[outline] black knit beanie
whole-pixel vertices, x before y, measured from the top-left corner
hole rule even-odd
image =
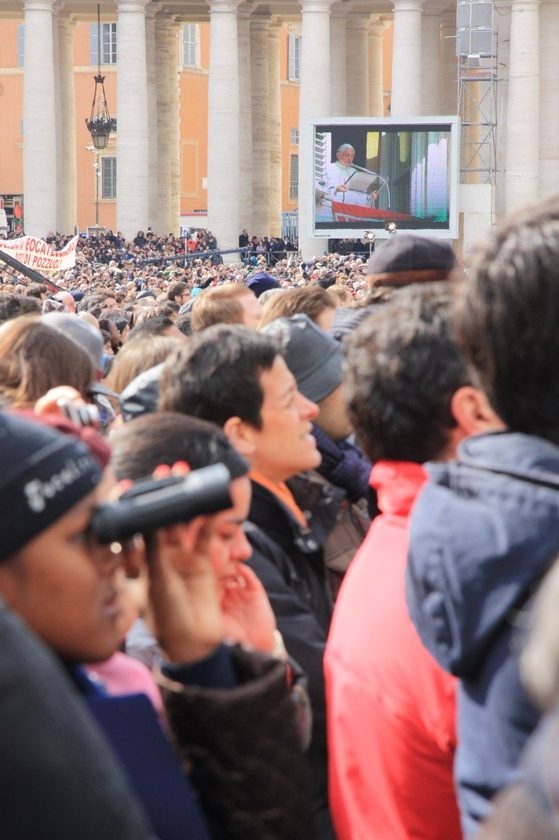
[[[19,549],[61,517],[80,500],[94,490],[102,477],[102,468],[86,446],[77,439],[15,415],[0,412],[0,561],[7,559]]]

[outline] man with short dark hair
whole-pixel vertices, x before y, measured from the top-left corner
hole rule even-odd
[[[559,377],[559,337],[555,320],[559,305],[559,200],[555,198],[506,220],[476,251],[456,299],[454,325],[459,345],[481,390],[471,403],[469,412],[489,416],[493,433],[468,438],[459,446],[457,462],[430,467],[430,478],[413,511],[407,572],[407,594],[411,617],[426,647],[444,668],[458,676],[458,744],[455,772],[464,836],[472,837],[491,810],[491,797],[506,784],[520,779],[519,754],[540,717],[521,684],[516,653],[519,641],[519,615],[559,550]]]
[[[427,477],[422,462],[451,457],[459,439],[474,428],[455,421],[450,405],[472,398],[465,364],[450,334],[449,295],[443,291],[416,287],[404,291],[361,324],[347,350],[349,412],[361,443],[374,463],[370,481],[377,492],[381,515],[377,517],[347,573],[335,609],[325,660],[327,691],[331,805],[339,840],[374,838],[437,840],[460,840],[461,836],[453,778],[455,723],[454,680],[441,669],[423,648],[408,615],[404,587],[410,510]]]
[[[263,333],[279,338],[286,363],[295,377],[298,389],[318,406],[319,412],[312,429],[322,460],[318,468],[311,473],[296,480],[302,485],[300,494],[305,495],[304,482],[309,482],[307,489],[308,503],[304,506],[312,510],[317,483],[340,488],[344,494],[336,525],[324,546],[325,560],[332,593],[336,596],[346,571],[370,525],[370,513],[374,506],[369,483],[371,462],[357,446],[348,440],[354,429],[346,407],[344,392],[341,345],[306,315],[299,314],[288,318],[278,318],[264,328]]]
[[[309,756],[314,775],[315,834],[319,840],[334,840],[327,799],[327,770],[323,657],[332,611],[332,602],[326,584],[321,547],[334,525],[342,494],[334,489],[322,493],[315,517],[309,521],[286,482],[298,473],[318,467],[321,459],[312,432],[312,422],[318,414],[317,406],[299,392],[275,339],[237,325],[211,326],[192,338],[188,345],[177,349],[166,362],[162,373],[160,409],[194,415],[221,425],[232,443],[251,464],[252,497],[247,535],[254,551],[249,562],[267,591],[287,650],[307,673],[313,712],[313,735]]]
[[[167,299],[177,303],[181,306],[190,300],[190,289],[187,283],[179,281],[171,284],[167,290]]]

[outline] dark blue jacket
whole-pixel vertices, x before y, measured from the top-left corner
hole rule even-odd
[[[254,551],[249,563],[261,581],[267,593],[288,653],[304,671],[307,677],[313,716],[312,739],[308,754],[313,774],[314,788],[315,834],[317,840],[333,840],[334,835],[328,808],[327,779],[326,717],[323,657],[332,614],[333,604],[326,582],[322,546],[335,524],[338,509],[344,494],[339,488],[321,485],[321,498],[317,503],[308,529],[303,530],[289,509],[265,487],[252,481],[253,492],[246,533]],[[289,485],[299,505],[303,501],[300,495],[302,483],[296,488],[292,479]]]
[[[458,744],[455,773],[465,836],[471,835],[490,810],[490,799],[502,786],[518,778],[518,759],[523,746],[540,718],[521,685],[515,651],[521,642],[519,615],[559,549],[559,448],[541,439],[514,433],[493,433],[470,438],[460,445],[457,462],[427,466],[431,477],[413,510],[407,573],[407,595],[410,615],[425,645],[444,668],[460,678],[458,694]]]

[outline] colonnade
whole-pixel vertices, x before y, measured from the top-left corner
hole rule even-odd
[[[208,131],[208,221],[220,244],[234,246],[242,226],[260,234],[278,233],[281,220],[281,116],[278,20],[269,9],[247,0],[207,0],[210,24],[210,55]],[[155,230],[176,232],[180,211],[180,134],[178,98],[178,31],[186,16],[163,15],[151,0],[115,0],[119,27],[117,101],[117,227],[128,237],[150,224]],[[496,20],[508,84],[501,86],[500,158],[504,174],[503,207],[507,210],[559,188],[558,141],[557,136],[559,60],[555,44],[559,26],[556,0],[496,0]],[[76,216],[75,131],[72,41],[75,17],[57,9],[55,0],[23,0],[25,21],[24,122],[24,185],[27,232],[42,235],[49,229],[71,230]],[[309,222],[312,177],[309,121],[324,116],[381,115],[383,110],[382,31],[391,15],[365,11],[363,5],[341,0],[300,0],[302,45],[300,72],[299,181],[300,242],[305,253],[314,253],[321,244],[310,239]],[[455,9],[450,0],[389,0],[394,25],[391,116],[403,118],[456,112]],[[45,142],[45,137],[56,137],[56,144]]]

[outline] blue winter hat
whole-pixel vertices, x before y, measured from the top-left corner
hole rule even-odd
[[[0,461],[2,468],[0,475],[0,561],[8,558],[60,518],[79,501],[95,489],[102,477],[102,468],[88,447],[72,436],[63,434],[48,427],[11,414],[0,412]]]
[[[265,272],[258,272],[251,277],[246,286],[254,293],[257,298],[266,291],[276,288],[282,288],[275,278]]]

